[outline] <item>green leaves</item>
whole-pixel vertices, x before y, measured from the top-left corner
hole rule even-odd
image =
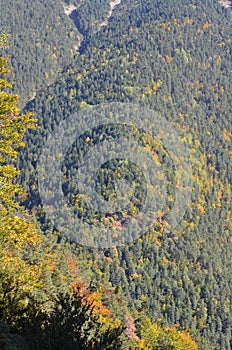
[[[197,345],[186,332],[182,331],[178,331],[175,327],[167,328],[169,327],[162,327],[156,323],[152,324],[149,319],[145,319],[141,325],[141,334],[142,338],[139,343],[136,349],[163,350],[197,350],[199,349]]]

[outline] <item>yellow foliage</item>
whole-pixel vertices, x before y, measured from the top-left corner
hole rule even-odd
[[[197,206],[201,213],[204,213],[205,211],[204,207],[202,205],[198,204]]]
[[[145,319],[142,324],[141,331],[141,338],[136,345],[136,349],[145,350],[145,349],[152,350],[158,349],[161,344],[163,338],[165,338],[168,346],[174,350],[199,350],[197,345],[186,332],[177,330],[175,327],[162,327],[155,323],[151,323],[150,319]]]
[[[22,192],[21,186],[15,184],[13,180],[19,172],[14,165],[14,161],[17,157],[18,149],[24,146],[23,138],[25,133],[28,128],[35,128],[35,119],[31,119],[31,113],[27,113],[23,115],[20,115],[20,109],[18,108],[19,96],[3,91],[13,86],[6,79],[0,78],[0,123],[1,127],[0,132],[0,161],[2,164],[0,168],[0,197],[1,199],[0,210],[3,211],[3,207],[7,208],[11,207],[18,208],[18,203],[14,200],[14,196]],[[0,57],[0,76],[3,76],[9,73],[9,68],[6,67],[7,61],[4,57]]]
[[[81,101],[83,102],[80,102],[80,108],[84,108],[86,106],[86,102],[85,101]]]
[[[186,18],[185,20],[186,24],[191,25],[193,23],[193,19],[189,18]]]
[[[15,178],[19,171],[14,167],[14,162],[17,157],[18,149],[24,146],[23,139],[25,133],[28,128],[35,128],[35,119],[32,119],[30,113],[21,115],[18,106],[19,96],[3,91],[13,85],[2,78],[0,81],[0,123],[1,127],[0,132],[0,160],[2,164],[0,168],[0,197],[1,199],[0,208],[0,305],[5,306],[1,310],[3,319],[15,319],[22,316],[22,312],[28,303],[28,298],[36,294],[44,285],[42,275],[45,266],[48,268],[51,261],[53,265],[55,257],[50,254],[49,257],[43,252],[44,236],[36,231],[35,225],[28,220],[28,213],[19,205],[14,196],[22,192],[22,187],[15,184]],[[7,61],[2,57],[0,57],[0,76],[7,74],[9,70],[6,66]],[[36,254],[40,254],[40,258],[36,259]]]
[[[162,84],[161,80],[156,81],[152,80],[152,82],[153,92],[156,93],[156,92],[162,85]]]
[[[168,55],[167,54],[165,58],[167,63],[170,64],[172,61],[172,57],[171,57]]]
[[[138,54],[136,52],[133,57],[133,62],[137,62],[138,58]]]
[[[231,143],[232,139],[232,133],[229,133],[225,128],[223,131],[223,137],[225,141],[230,141]]]
[[[82,78],[82,74],[81,73],[77,73],[79,74],[76,76],[76,80],[80,80]]]
[[[206,22],[205,23],[203,27],[203,29],[207,29],[211,26],[208,21]]]

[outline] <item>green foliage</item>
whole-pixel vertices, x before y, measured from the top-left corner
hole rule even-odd
[[[138,323],[144,312],[153,320],[141,329],[141,334],[137,333],[144,341],[141,346],[148,347],[150,337],[157,336],[160,348],[172,348],[172,342],[183,348],[183,335],[179,329],[188,329],[203,350],[230,350],[232,346],[231,273],[231,165],[231,78],[231,25],[231,12],[222,7],[218,1],[197,2],[180,0],[168,1],[138,0],[133,6],[129,0],[125,0],[115,10],[107,26],[98,27],[106,8],[102,2],[94,8],[95,1],[75,2],[78,7],[78,25],[82,28],[84,37],[79,55],[53,85],[38,92],[36,98],[28,103],[24,111],[37,113],[40,129],[27,134],[27,146],[20,155],[21,181],[28,193],[23,199],[24,204],[40,218],[44,232],[52,225],[46,221],[38,196],[36,166],[46,136],[63,120],[85,106],[115,101],[139,103],[157,111],[178,128],[185,143],[191,148],[191,158],[193,169],[193,189],[192,198],[181,225],[169,234],[165,233],[165,216],[163,211],[153,230],[130,245],[97,252],[78,247],[74,253],[85,267],[87,279],[92,280],[99,286],[109,284],[123,293],[132,312],[137,313]],[[79,144],[74,145],[65,159],[63,170],[64,178],[63,188],[68,202],[76,206],[81,211],[85,210],[84,199],[78,197],[75,175],[78,164],[78,155],[96,142],[90,132]],[[100,184],[99,193],[106,193],[108,200],[114,196],[114,183],[103,179],[111,179],[107,167],[99,174]],[[144,143],[151,150],[152,146],[158,162],[164,161],[171,171],[171,163],[161,147]],[[22,90],[29,79],[31,72],[24,75],[16,70],[16,74],[20,77],[18,84]],[[123,173],[128,177],[134,166],[122,164]],[[107,133],[97,130],[94,136],[107,137]],[[69,298],[64,302],[64,309],[68,309],[71,302]],[[110,217],[113,225],[119,221],[119,217]],[[56,294],[57,288],[52,283],[49,289]],[[60,309],[50,303],[56,315]],[[111,164],[111,172],[117,168],[116,164]],[[33,71],[33,80],[37,81],[37,74]],[[17,66],[18,58],[11,61]],[[46,269],[48,282],[50,274]],[[168,172],[170,183],[173,179]],[[22,39],[22,47],[27,46]],[[165,326],[155,326],[158,322]],[[95,238],[90,236],[88,243]],[[115,303],[113,309],[117,312]]]
[[[113,318],[109,309],[105,307],[102,301],[102,293],[97,291],[90,293],[84,286],[76,281],[72,287],[73,291],[71,294],[71,284],[77,276],[76,260],[67,251],[61,243],[57,245],[55,237],[51,238],[48,234],[44,238],[32,221],[33,217],[20,207],[15,195],[22,192],[22,187],[13,183],[19,172],[15,166],[18,149],[24,146],[23,137],[28,128],[34,128],[35,120],[31,118],[31,113],[21,114],[18,105],[18,96],[3,91],[12,85],[2,78],[1,82],[0,101],[1,133],[0,139],[1,145],[1,170],[0,237],[0,318],[5,320],[16,330],[22,334],[33,349],[64,349],[120,349],[125,339],[122,320]],[[0,72],[2,77],[9,72],[6,66],[6,60],[1,56]]]
[[[175,327],[171,328],[165,328],[160,326],[156,324],[152,324],[150,320],[147,319],[142,322],[140,331],[142,339],[139,343],[136,349],[157,350],[197,350],[199,349],[197,345],[186,332],[182,331],[178,331]]]
[[[21,98],[20,103],[22,107],[28,99],[33,98],[41,87],[46,86],[52,83],[60,72],[71,63],[76,52],[76,49],[79,45],[80,35],[70,19],[66,16],[61,2],[47,1],[26,1],[16,0],[9,2],[1,0],[0,5],[1,10],[0,15],[0,20],[1,26],[0,30],[10,34],[8,46],[4,51],[5,56],[10,56],[9,60],[12,67],[13,78],[16,82],[13,88],[15,93],[20,94]],[[20,64],[18,60],[20,56]]]
[[[121,349],[122,340],[120,339],[123,329],[119,324],[112,327],[109,326],[103,330],[98,314],[95,314],[93,305],[94,301],[90,304],[86,304],[83,300],[83,298],[76,294],[72,296],[60,296],[55,307],[49,317],[48,322],[39,333],[37,339],[35,334],[33,338],[29,338],[29,343],[31,340],[31,345],[35,350],[35,344],[33,341],[37,340],[37,349],[51,349],[57,350],[66,348],[70,350],[78,349],[82,350],[93,349]]]
[[[19,185],[15,184],[14,180],[19,173],[15,166],[15,161],[18,149],[23,146],[23,137],[27,128],[34,128],[34,120],[29,112],[21,116],[18,106],[18,96],[5,92],[5,88],[11,88],[11,84],[3,77],[10,71],[6,66],[6,60],[1,56],[0,61],[0,122],[1,126],[0,141],[1,162],[0,171],[0,243],[1,250],[0,257],[0,309],[1,317],[8,318],[11,314],[16,313],[23,308],[23,304],[27,302],[27,296],[30,289],[34,285],[36,286],[39,282],[39,266],[35,264],[30,264],[21,258],[17,252],[25,251],[29,246],[33,246],[40,243],[40,238],[30,223],[26,222],[21,218],[15,215],[14,208],[19,208],[19,204],[15,201],[15,195],[20,193],[23,188]],[[6,37],[2,36],[0,41],[4,43]]]
[[[17,153],[18,149],[24,146],[23,139],[25,133],[28,128],[34,128],[35,119],[31,118],[31,113],[21,114],[18,105],[19,99],[17,95],[11,94],[4,91],[8,88],[12,88],[12,84],[7,81],[4,77],[10,70],[6,67],[7,61],[4,57],[0,57],[0,123],[1,127],[0,140],[0,160],[1,164],[0,169],[0,197],[1,199],[0,210],[5,210],[8,206],[13,207],[18,206],[14,200],[14,196],[21,192],[21,187],[13,182],[19,172],[15,167],[15,161],[17,157]]]
[[[4,77],[10,71],[6,66],[7,62],[2,56],[0,59],[0,119],[1,128],[0,133],[0,158],[1,162],[0,171],[0,277],[0,317],[17,327],[23,318],[27,318],[31,311],[31,309],[40,310],[51,307],[51,300],[54,293],[51,286],[58,284],[58,280],[62,278],[62,271],[56,271],[57,276],[54,282],[53,266],[59,263],[59,253],[52,251],[52,243],[54,244],[55,236],[50,243],[48,237],[44,238],[33,221],[33,217],[29,215],[18,203],[16,196],[23,192],[22,186],[18,185],[15,180],[19,173],[16,167],[16,161],[18,149],[24,146],[23,138],[27,129],[31,128],[35,128],[35,119],[31,117],[31,113],[21,114],[18,105],[18,96],[5,91],[12,86]],[[67,272],[63,271],[66,276],[66,280],[65,288],[62,287],[63,292],[67,290],[71,281]],[[45,292],[49,285],[50,290],[50,295]],[[48,277],[52,278],[54,283],[50,283]],[[45,279],[46,269],[49,272]],[[62,266],[65,266],[64,257]]]
[[[215,347],[225,350],[231,349],[231,286],[229,262],[231,258],[231,196],[230,191],[231,175],[231,124],[229,116],[231,110],[230,95],[231,65],[228,59],[231,49],[231,32],[228,24],[232,16],[219,3],[209,1],[196,5],[189,1],[169,1],[156,3],[148,1],[138,1],[133,7],[130,1],[123,1],[107,26],[102,28],[82,45],[81,52],[76,61],[52,86],[38,94],[37,98],[28,104],[26,110],[35,112],[40,116],[38,122],[41,128],[36,134],[28,135],[28,146],[21,158],[21,167],[25,170],[21,180],[25,186],[30,183],[29,195],[24,203],[29,207],[42,212],[37,194],[35,167],[46,135],[60,122],[84,106],[114,101],[138,103],[154,109],[175,125],[190,148],[193,171],[193,186],[192,199],[180,226],[169,234],[165,234],[165,218],[163,211],[153,230],[130,246],[117,248],[117,253],[112,249],[106,252],[82,252],[81,248],[75,253],[84,255],[95,262],[90,267],[100,284],[106,279],[115,287],[120,286],[125,294],[129,305],[140,311],[144,306],[154,322],[160,319],[167,325],[179,324],[184,328],[192,329],[196,339],[204,338],[203,350]],[[79,197],[75,175],[78,164],[78,154],[94,144],[94,135],[90,133],[77,145],[73,145],[71,152],[66,156],[63,169],[65,195],[70,204],[76,203],[80,212],[85,210],[84,199]],[[110,170],[102,169],[99,193],[106,193],[107,198],[114,198],[113,182],[103,180],[110,179]],[[158,160],[163,159],[167,166],[171,164],[161,147],[153,146]],[[122,168],[126,177],[132,169],[130,165]],[[112,225],[117,224],[120,218],[112,217]],[[44,229],[49,225],[42,214]],[[99,137],[108,137],[100,129]],[[95,238],[90,236],[88,243]]]

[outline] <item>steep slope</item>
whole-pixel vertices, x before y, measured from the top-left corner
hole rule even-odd
[[[0,6],[1,10],[0,15],[1,31],[10,34],[9,47],[6,51],[6,55],[10,55],[10,64],[13,68],[13,78],[18,78],[14,88],[14,92],[21,94],[21,105],[24,105],[30,98],[34,97],[36,92],[42,87],[51,84],[56,78],[58,73],[72,62],[80,39],[80,35],[73,23],[67,17],[64,12],[60,1],[25,1],[17,0],[7,1],[0,0]]]
[[[172,233],[166,233],[162,217],[153,230],[130,245],[97,252],[80,248],[75,253],[94,263],[92,268],[99,283],[109,281],[123,290],[131,307],[141,311],[144,307],[156,321],[171,325],[176,324],[183,328],[189,328],[196,338],[204,337],[203,350],[213,349],[230,350],[232,345],[231,328],[231,216],[231,96],[230,88],[231,80],[231,14],[216,1],[201,3],[197,1],[137,1],[133,3],[125,0],[116,8],[110,21],[96,33],[92,32],[82,46],[81,54],[56,83],[38,94],[35,100],[27,105],[27,109],[36,113],[41,129],[28,135],[28,147],[21,156],[21,165],[24,171],[21,181],[28,191],[27,206],[37,212],[42,211],[37,189],[37,162],[47,135],[63,120],[87,104],[92,105],[115,101],[136,103],[154,109],[175,125],[190,147],[193,170],[193,186],[192,199],[181,224]],[[71,203],[79,195],[74,176],[78,167],[75,144],[65,160],[64,179],[65,194]],[[87,144],[95,132],[83,136],[82,142]],[[45,230],[49,225],[42,214],[42,222]],[[97,137],[105,134],[98,130]],[[103,180],[100,185],[105,189]]]

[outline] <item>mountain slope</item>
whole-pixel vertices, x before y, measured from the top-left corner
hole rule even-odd
[[[162,220],[151,231],[130,245],[101,251],[89,251],[80,247],[76,249],[76,254],[94,262],[92,268],[99,284],[109,281],[122,289],[131,308],[140,311],[145,308],[152,318],[166,324],[189,328],[196,338],[204,337],[203,349],[231,349],[231,237],[231,104],[231,14],[216,1],[201,3],[197,1],[137,1],[132,4],[125,0],[116,8],[110,21],[97,32],[89,33],[81,48],[81,53],[70,67],[52,86],[38,93],[35,100],[29,103],[25,109],[35,112],[42,129],[27,136],[27,149],[21,154],[21,166],[24,170],[21,180],[28,193],[26,204],[32,211],[41,212],[41,206],[37,188],[37,162],[47,135],[63,120],[85,105],[93,105],[111,102],[131,102],[154,109],[175,125],[191,149],[193,173],[193,188],[191,202],[180,225],[170,233],[166,233]],[[72,202],[79,193],[74,176],[77,169],[76,158],[77,150],[74,145],[66,160],[64,175],[68,180],[64,183],[67,199]],[[45,231],[49,225],[41,213],[43,227]],[[109,176],[106,169],[103,176]],[[101,137],[101,130],[96,134]],[[101,185],[105,189],[103,180]]]

